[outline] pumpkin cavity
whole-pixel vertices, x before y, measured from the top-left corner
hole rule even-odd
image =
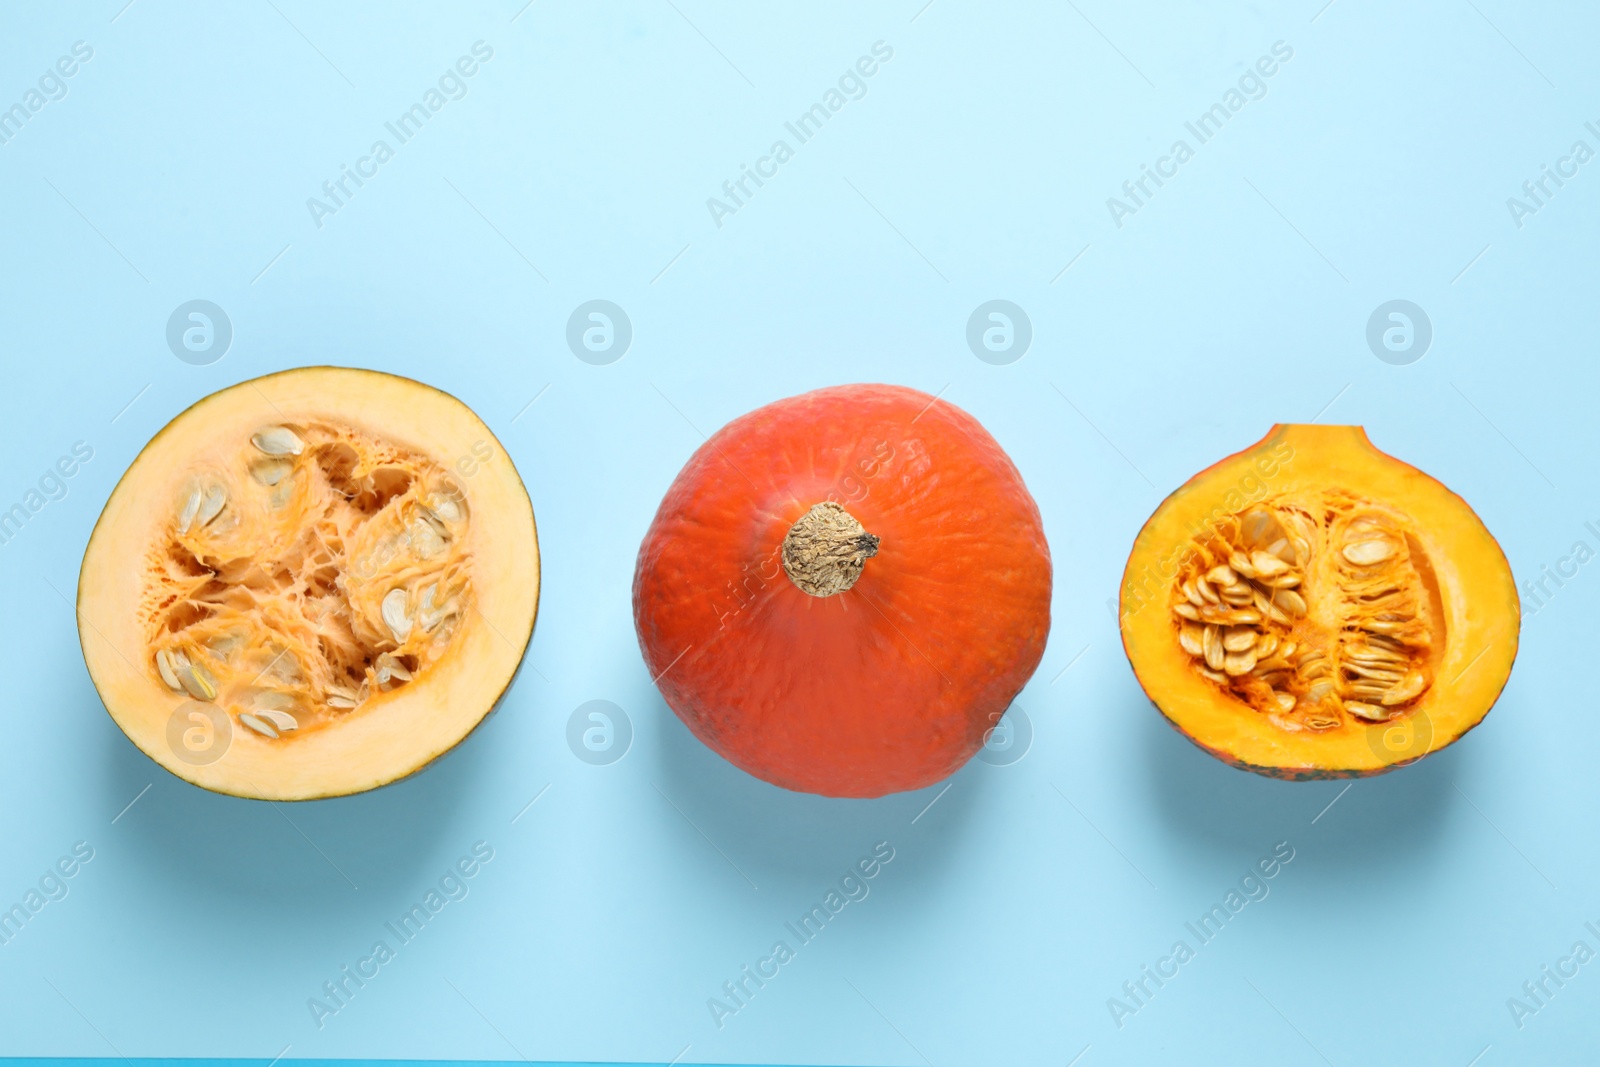
[[[1170,603],[1176,640],[1196,671],[1232,699],[1262,715],[1274,728],[1291,733],[1360,729],[1406,715],[1433,684],[1438,653],[1444,646],[1444,614],[1436,575],[1407,514],[1341,489],[1300,491],[1269,498],[1204,527],[1173,584]]]
[[[469,519],[462,492],[440,462],[362,431],[327,423],[264,426],[197,459],[146,559],[140,611],[149,669],[170,691],[227,707],[242,726],[276,744],[351,714],[374,697],[410,683],[447,653],[471,597],[472,556],[465,546]]]

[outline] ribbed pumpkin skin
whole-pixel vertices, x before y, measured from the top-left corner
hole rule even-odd
[[[1039,512],[1014,465],[989,434],[968,414],[917,390],[885,385],[852,385],[823,389],[767,405],[728,424],[695,452],[667,493],[640,548],[634,584],[634,619],[646,664],[669,706],[704,743],[746,772],[787,789],[838,797],[872,797],[926,786],[951,774],[970,758],[1040,662],[1049,628],[1051,564]],[[780,546],[790,527],[815,504],[832,499],[882,540],[854,588],[830,597],[812,597],[795,586],[782,568]]]

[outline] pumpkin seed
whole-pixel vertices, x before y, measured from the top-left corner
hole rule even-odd
[[[1275,540],[1283,534],[1283,527],[1276,517],[1268,510],[1257,508],[1246,514],[1241,525],[1241,534],[1246,543],[1252,546],[1259,546],[1267,544]]]
[[[181,535],[187,532],[199,510],[203,494],[199,487],[194,487],[190,491],[179,513],[177,530]]]
[[[1258,590],[1253,593],[1253,605],[1260,614],[1278,624],[1287,626],[1291,622],[1290,617],[1285,611],[1263,592]]]
[[[181,650],[174,655],[176,675],[183,689],[196,699],[204,701],[213,701],[217,694],[215,680],[201,663],[191,661]]]
[[[1293,710],[1297,703],[1297,698],[1291,694],[1286,692],[1275,692],[1274,697],[1280,712],[1287,713]]]
[[[1261,622],[1261,614],[1256,611],[1244,608],[1232,609],[1212,605],[1199,610],[1199,618],[1210,623],[1225,625],[1255,624]]]
[[[1257,576],[1267,578],[1287,572],[1289,565],[1277,556],[1263,550],[1254,550],[1250,555],[1250,562],[1255,571]]]
[[[409,542],[416,555],[425,560],[445,551],[445,541],[436,528],[420,515],[413,520],[409,529]]]
[[[163,649],[157,651],[155,656],[158,672],[163,682],[170,689],[176,692],[184,691],[183,686],[179,678],[171,653]]]
[[[430,511],[446,522],[453,523],[461,521],[463,512],[456,499],[447,495],[434,495],[429,498],[427,506]]]
[[[1429,678],[1420,670],[1413,669],[1381,698],[1380,703],[1387,707],[1403,704],[1416,698],[1429,686]]]
[[[1246,651],[1238,653],[1229,653],[1224,656],[1223,671],[1230,676],[1239,676],[1247,674],[1256,666],[1257,658],[1253,652]]]
[[[250,472],[253,479],[264,486],[275,486],[294,469],[294,461],[284,458],[276,457],[257,460],[250,464]]]
[[[261,719],[271,723],[277,729],[281,731],[291,731],[297,729],[299,724],[294,716],[283,710],[269,709],[258,709],[255,715]]]
[[[304,442],[294,431],[284,426],[273,426],[253,434],[250,441],[260,451],[270,456],[300,455],[304,448]]]
[[[434,584],[425,588],[420,595],[417,618],[424,631],[430,633],[446,619],[454,614],[452,607],[447,604],[436,608],[434,602],[438,587]]]
[[[1382,667],[1407,663],[1407,659],[1399,654],[1370,646],[1352,645],[1344,650],[1343,657],[1345,661],[1370,666]]]
[[[241,724],[260,734],[269,738],[276,739],[280,736],[274,726],[253,714],[246,712],[241,712],[238,717]]]
[[[407,594],[405,588],[395,588],[385,595],[381,603],[381,616],[397,644],[404,644],[412,630],[412,621],[406,612]]]
[[[1340,552],[1348,562],[1358,566],[1371,566],[1389,559],[1394,553],[1394,548],[1389,542],[1381,540],[1367,540],[1345,545]]]
[[[272,690],[263,690],[256,693],[253,699],[255,707],[262,710],[287,710],[295,706],[294,698],[290,694]]]
[[[273,656],[262,673],[263,677],[270,677],[284,684],[293,686],[300,684],[303,677],[298,663],[293,655],[288,654],[287,649],[273,645],[269,650]]]
[[[1205,626],[1202,637],[1202,645],[1203,653],[1207,666],[1214,671],[1223,669],[1225,660],[1225,651],[1221,643],[1218,628],[1214,626]]]
[[[1179,639],[1181,647],[1192,656],[1198,657],[1203,655],[1202,634],[1202,628],[1196,625],[1185,625],[1180,627],[1179,634]]]
[[[216,519],[223,509],[227,501],[227,491],[219,485],[211,485],[205,491],[195,516],[202,527],[207,526]]]
[[[1366,702],[1351,700],[1346,700],[1343,705],[1345,710],[1357,717],[1370,722],[1382,722],[1387,721],[1400,713],[1396,709],[1377,706]]]
[[[395,657],[388,653],[381,653],[376,659],[374,663],[376,678],[380,685],[385,685],[392,680],[407,681],[412,680],[412,675],[406,667]]]
[[[421,517],[434,531],[442,541],[449,541],[452,535],[445,521],[430,509],[423,507],[419,512]]]
[[[1347,659],[1342,665],[1344,670],[1357,677],[1394,684],[1400,682],[1406,675],[1398,671],[1365,665],[1351,661]]]
[[[1254,631],[1246,627],[1231,627],[1223,633],[1222,642],[1224,650],[1230,652],[1241,652],[1251,648],[1256,644],[1256,635]]]
[[[238,631],[231,631],[217,636],[206,642],[206,646],[215,657],[226,662],[232,657],[233,653],[243,646],[246,641],[246,636]]]
[[[1308,607],[1303,597],[1292,589],[1283,588],[1274,593],[1272,599],[1272,605],[1287,615],[1293,618],[1303,617],[1307,613]]]

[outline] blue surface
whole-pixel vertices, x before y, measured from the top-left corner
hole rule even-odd
[[[0,1052],[14,1055],[451,1058],[863,1064],[1574,1063],[1594,1060],[1600,963],[1590,962],[1520,1019],[1507,1002],[1600,928],[1594,663],[1600,564],[1563,563],[1577,540],[1599,550],[1594,293],[1600,162],[1562,163],[1576,140],[1600,151],[1593,7],[1486,0],[1267,4],[851,5],[485,3],[414,7],[102,0],[82,5],[11,5],[0,17],[0,107],[19,101],[67,56],[0,151],[5,392],[0,501],[40,507],[0,549],[8,723],[0,755],[0,902],[20,901],[78,841],[94,852],[0,951]],[[173,779],[132,748],[104,714],[80,661],[71,604],[82,548],[113,483],[151,434],[201,395],[271,370],[321,361],[381,368],[436,384],[472,404],[514,454],[538,513],[547,570],[529,668],[492,721],[425,775],[367,796],[284,808],[214,796]],[[792,795],[747,778],[700,746],[662,705],[635,647],[628,597],[635,550],[663,490],[704,433],[773,398],[852,379],[912,384],[974,412],[1012,454],[1040,502],[1057,563],[1054,627],[1042,668],[1020,698],[1033,732],[1023,759],[998,753],[928,791],[857,803]],[[1357,784],[1268,782],[1212,762],[1165,726],[1135,686],[1107,607],[1135,532],[1165,492],[1281,420],[1364,423],[1376,443],[1462,492],[1501,541],[1521,581],[1575,571],[1524,623],[1522,653],[1500,706],[1466,741],[1410,770]],[[895,855],[855,901],[719,1027],[708,1005],[881,840]],[[309,1004],[481,840],[495,858],[320,1028]],[[1368,348],[1368,317],[1391,299],[1423,308],[1433,335],[1422,359],[1396,365]],[[630,347],[612,363],[568,349],[568,317],[587,300],[612,300],[632,323]],[[633,733],[620,761],[580,760],[566,739],[573,710],[597,699],[620,707]],[[1020,360],[968,348],[968,316],[991,299],[1023,308],[1033,336]],[[227,353],[205,359],[167,342],[168,317],[189,300],[211,300],[232,324]],[[1294,856],[1209,944],[1186,930],[1282,841]],[[1182,939],[1194,955],[1119,1025],[1109,1005]],[[837,112],[803,142],[786,129],[881,42],[893,55],[845,84]],[[493,56],[444,81],[438,107],[403,143],[386,130],[482,40]],[[768,170],[731,213],[706,205],[744,165]],[[1517,212],[1507,203],[1548,164],[1577,174]],[[1121,191],[1145,165],[1173,175],[1134,202]],[[78,441],[94,454],[59,483],[45,474]],[[321,188],[358,165],[371,175],[332,205]],[[1229,118],[1203,142],[1185,127],[1220,101]]]

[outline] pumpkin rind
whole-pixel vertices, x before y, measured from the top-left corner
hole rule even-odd
[[[1432,477],[1377,450],[1360,427],[1277,425],[1258,443],[1202,471],[1163,501],[1139,533],[1123,576],[1119,617],[1124,648],[1140,684],[1171,725],[1208,753],[1238,768],[1273,777],[1295,780],[1363,777],[1405,766],[1453,743],[1480,722],[1500,696],[1515,660],[1520,626],[1520,602],[1505,554],[1469,505]],[[1176,641],[1169,606],[1173,580],[1194,531],[1217,517],[1236,514],[1257,500],[1336,486],[1407,514],[1415,524],[1409,529],[1430,562],[1443,613],[1444,645],[1437,662],[1434,683],[1406,714],[1388,723],[1349,726],[1325,733],[1291,733],[1280,730],[1199,674]]]
[[[773,403],[729,423],[694,453],[668,491],[640,548],[634,584],[635,621],[644,659],[668,704],[706,745],[751,774],[788,789],[842,797],[870,797],[922,787],[950,775],[973,755],[1037,666],[1048,634],[1051,566],[1039,512],[1010,459],[971,415],[919,391],[884,384],[828,388]],[[853,586],[832,596],[804,593],[783,569],[783,544],[790,529],[816,504],[839,503],[879,542]]]

